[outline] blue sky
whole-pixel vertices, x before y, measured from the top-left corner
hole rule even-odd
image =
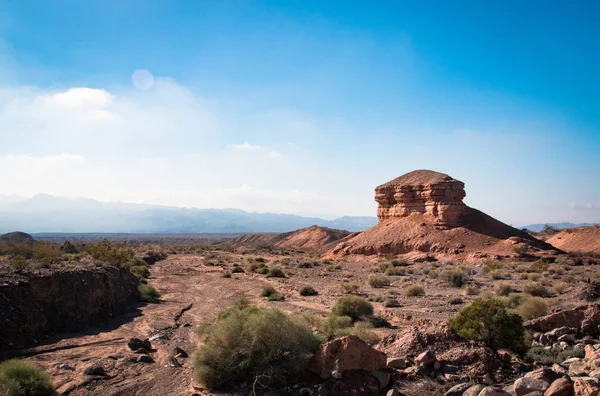
[[[0,164],[15,170],[0,187],[0,194],[27,196],[40,192],[92,198],[203,207],[237,207],[248,210],[327,215],[374,215],[373,187],[412,169],[427,168],[450,174],[466,183],[467,203],[511,224],[559,221],[600,221],[600,3],[593,1],[416,2],[302,1],[20,1],[0,2]]]

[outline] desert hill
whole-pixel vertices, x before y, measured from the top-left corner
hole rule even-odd
[[[436,255],[460,255],[464,258],[478,258],[494,256],[509,256],[540,251],[554,251],[553,246],[491,217],[480,211],[469,207],[462,202],[465,196],[464,183],[445,174],[428,170],[416,170],[375,188],[375,199],[379,204],[377,214],[380,221],[377,225],[339,244],[329,252],[328,256],[336,257],[349,255],[404,254],[414,252],[421,252]]]
[[[350,236],[356,235],[356,233],[352,233],[348,231],[335,229],[313,225],[313,226],[290,232],[275,234],[249,234],[238,237],[229,242],[234,245],[263,246],[292,247],[307,248],[322,247],[339,241]]]
[[[11,232],[0,236],[0,243],[16,244],[31,243],[35,242],[35,239],[30,235],[26,233],[17,231],[15,232]]]
[[[579,252],[600,254],[600,227],[596,226],[591,226],[587,227],[582,227],[567,229],[563,230],[547,239],[547,242],[560,249],[570,252]]]

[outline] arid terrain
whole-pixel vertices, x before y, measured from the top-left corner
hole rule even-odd
[[[21,232],[1,237],[5,247],[0,262],[0,337],[0,361],[15,357],[36,363],[49,373],[59,395],[191,395],[195,394],[282,395],[502,395],[591,395],[600,390],[597,350],[600,334],[600,259],[587,253],[597,249],[598,235],[593,228],[575,244],[559,244],[580,231],[562,231],[545,242],[462,205],[462,183],[439,173],[423,173],[407,177],[411,184],[387,184],[399,191],[390,202],[378,196],[380,224],[362,233],[354,234],[315,226],[285,234],[257,234],[194,244],[192,237],[180,246],[167,237],[161,244],[101,242],[40,242]],[[194,352],[203,345],[205,331],[218,321],[219,314],[244,296],[254,306],[276,308],[310,323],[315,333],[327,335],[326,323],[340,298],[350,296],[362,297],[374,307],[371,322],[336,330],[327,336],[311,365],[313,374],[271,389],[243,381],[215,390],[193,380]],[[525,321],[529,351],[516,353],[462,337],[447,324],[474,301],[494,300]],[[557,380],[567,393],[547,393]],[[146,284],[161,297],[144,297]],[[444,194],[448,182],[455,194]]]

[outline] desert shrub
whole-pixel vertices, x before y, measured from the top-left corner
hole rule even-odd
[[[276,292],[276,293],[269,295],[267,298],[268,301],[283,301],[285,300],[284,296]]]
[[[425,290],[422,286],[418,285],[409,285],[409,286],[405,288],[404,293],[405,296],[421,296],[425,295]]]
[[[536,273],[530,273],[529,276],[529,280],[536,282],[537,281],[540,279],[541,275]]]
[[[549,266],[549,263],[540,260],[531,264],[529,270],[531,272],[536,272],[540,273],[545,271],[548,270]]]
[[[387,297],[384,302],[383,305],[388,308],[395,307],[399,307],[400,305],[399,301],[394,297]]]
[[[343,293],[348,294],[352,294],[356,293],[359,289],[360,288],[358,284],[354,283],[346,282],[342,282],[340,286]]]
[[[106,238],[104,240],[92,246],[89,250],[90,255],[96,260],[110,264],[119,265],[124,265],[134,260],[135,254],[132,249],[124,245],[110,242]]]
[[[502,270],[503,266],[499,262],[490,260],[486,260],[484,263],[482,271],[484,272],[482,273],[488,274],[493,271]]]
[[[270,286],[266,286],[261,290],[260,297],[268,297],[272,295],[273,294],[277,293],[276,289],[272,286],[268,285]]]
[[[298,268],[312,268],[313,266],[314,265],[310,262],[302,262],[297,265]]]
[[[284,278],[286,277],[284,273],[281,269],[277,267],[272,267],[274,268],[270,268],[266,274],[266,277],[269,278]]]
[[[39,262],[48,265],[60,262],[62,258],[63,253],[59,246],[51,243],[37,241],[31,246],[32,250],[32,254],[34,259]]]
[[[163,260],[167,258],[167,254],[165,252],[153,250],[149,250],[151,251],[146,252],[142,259],[146,264],[151,265],[159,261]]]
[[[512,288],[509,283],[504,282],[497,282],[494,288],[496,296],[507,296],[512,292]]]
[[[568,288],[569,287],[567,283],[566,282],[562,282],[554,286],[554,289],[557,294],[563,294]]]
[[[462,270],[458,269],[453,269],[451,270],[445,270],[440,273],[440,277],[452,286],[459,288],[463,286],[467,279],[466,274]]]
[[[444,396],[452,384],[450,383],[440,383],[436,381],[429,379],[420,379],[422,380],[400,382],[397,388],[401,393],[399,394],[405,395],[416,396],[420,395],[435,396]]]
[[[147,278],[151,275],[150,274],[148,267],[144,265],[134,265],[129,268],[131,273],[139,278]]]
[[[207,335],[203,345],[198,349],[194,357],[194,378],[211,390],[225,387],[234,382],[253,383],[257,377],[264,386],[284,385],[292,382],[304,373],[311,358],[317,349],[320,341],[313,333],[311,327],[300,318],[294,318],[279,310],[255,307],[244,301],[220,313],[216,322],[207,331]]]
[[[535,282],[537,283],[531,283],[524,286],[524,292],[532,296],[539,297],[549,297],[551,294],[547,288],[543,285],[539,283]]]
[[[18,255],[14,256],[9,259],[9,265],[13,268],[18,271],[21,271],[28,267],[29,263],[27,259],[25,257]]]
[[[497,280],[506,279],[507,276],[506,275],[504,271],[498,270],[494,270],[489,273],[489,275],[493,280]]]
[[[313,296],[318,295],[318,292],[311,286],[305,286],[300,289],[299,294],[302,296]]]
[[[385,271],[385,275],[390,276],[402,276],[406,274],[406,272],[404,268],[398,267],[390,267]]]
[[[357,296],[343,296],[338,299],[336,303],[332,308],[331,315],[336,316],[346,316],[351,318],[353,322],[364,320],[372,316],[374,311],[372,304],[365,299]]]
[[[370,275],[368,278],[368,284],[372,287],[376,288],[380,288],[385,287],[390,285],[390,280],[386,276]]]
[[[454,297],[450,299],[449,302],[450,305],[458,305],[463,303],[463,299],[459,297]]]
[[[464,289],[464,294],[467,295],[471,296],[474,295],[478,295],[480,291],[476,286],[466,286]]]
[[[372,331],[373,325],[367,322],[356,322],[353,327],[349,328],[348,333],[355,335],[365,342],[370,345],[375,345],[380,341],[380,337]]]
[[[269,273],[269,268],[265,266],[257,269],[256,272],[259,274],[265,275]]]
[[[353,321],[351,317],[347,316],[329,315],[325,321],[320,325],[320,331],[324,334],[325,338],[329,340],[338,337],[343,336],[348,334],[347,329],[353,325]]]
[[[529,279],[529,274],[527,273],[521,273],[519,276],[520,279],[525,280]]]
[[[211,260],[205,260],[204,263],[205,266],[215,266],[215,263]]]
[[[39,367],[33,363],[16,359],[12,359],[0,363],[0,394],[8,396],[47,396],[55,394],[54,387],[52,383],[51,378],[48,374]]]
[[[152,287],[146,284],[142,284],[138,286],[138,291],[140,296],[140,300],[144,302],[152,303],[156,303],[160,302],[160,294]]]
[[[548,350],[543,347],[531,347],[527,352],[525,356],[525,361],[529,363],[536,363],[544,365],[560,364],[567,359],[572,357],[583,358],[585,354],[584,350],[567,349],[559,352],[555,350]]]
[[[329,272],[333,272],[337,270],[338,268],[338,266],[331,264],[332,265],[327,265],[325,268],[325,270]]]
[[[75,254],[79,252],[78,248],[71,242],[67,240],[63,244],[60,248],[64,253],[69,254]]]
[[[398,260],[394,260],[390,261],[390,263],[393,267],[397,267],[408,266],[410,263],[410,261],[406,259],[402,259]]]
[[[248,271],[253,273],[257,272],[260,268],[264,268],[266,264],[257,262],[250,262],[248,266]]]
[[[513,246],[513,251],[519,255],[524,255],[528,254],[529,250],[529,247],[525,245],[515,245],[517,246]]]
[[[265,263],[268,261],[263,257],[258,257],[253,260],[260,263]]]
[[[521,305],[524,300],[524,299],[521,295],[517,294],[510,294],[510,295],[505,298],[507,299],[504,299],[504,302],[507,307],[508,308],[512,309],[516,308],[520,305]]]
[[[232,275],[229,271],[225,271],[222,276],[224,278],[231,278],[232,276]]]
[[[461,310],[457,316],[449,321],[449,325],[461,336],[469,339],[483,342],[487,346],[495,350],[502,348],[508,349],[518,353],[523,353],[526,351],[525,342],[525,330],[523,326],[523,320],[519,315],[508,312],[503,302],[497,299],[484,299],[478,298],[465,308]]]
[[[548,311],[548,307],[546,303],[543,299],[532,297],[525,299],[514,309],[514,312],[520,315],[524,320],[528,320],[547,315]]]
[[[243,267],[242,269],[240,266],[234,265],[232,268],[231,273],[244,273]]]

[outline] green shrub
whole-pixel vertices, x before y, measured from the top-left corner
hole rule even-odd
[[[393,260],[389,263],[394,267],[399,267],[408,266],[410,263],[411,262],[406,259],[402,259],[398,260]]]
[[[539,283],[530,283],[523,288],[524,292],[532,296],[539,297],[549,297],[551,294],[547,288],[541,284]]]
[[[269,273],[269,268],[265,266],[257,269],[256,272],[259,274],[265,275]]]
[[[528,320],[547,315],[548,311],[548,307],[545,301],[540,298],[530,297],[521,302],[515,309],[514,312],[520,315],[524,320]]]
[[[194,379],[211,390],[227,387],[233,383],[252,383],[257,379],[265,386],[275,386],[289,384],[304,374],[310,360],[321,342],[313,333],[309,325],[300,318],[291,317],[280,310],[254,307],[244,301],[220,313],[216,322],[207,331],[207,335],[203,345],[198,349],[194,357]]]
[[[311,286],[305,286],[300,289],[299,294],[302,296],[313,296],[318,295],[318,292]]]
[[[323,334],[325,338],[329,340],[334,338],[343,336],[348,335],[347,329],[353,325],[353,321],[351,317],[347,316],[329,315],[325,321],[321,324],[320,329]]]
[[[215,266],[215,263],[213,261],[209,260],[205,260],[204,263],[205,266]]]
[[[400,305],[400,304],[396,298],[392,297],[387,297],[383,303],[384,307],[390,308],[395,307],[399,307]]]
[[[280,268],[276,267],[269,269],[266,275],[267,278],[273,278],[271,277],[280,278],[284,278],[286,277],[284,273]]]
[[[33,363],[16,359],[12,359],[0,363],[0,394],[4,396],[49,396],[55,394],[54,387],[49,375],[39,367]]]
[[[277,293],[276,289],[273,287],[269,285],[264,287],[263,288],[260,294],[260,297],[268,297],[272,295],[273,294]]]
[[[512,292],[512,288],[509,283],[504,282],[497,282],[494,288],[496,296],[507,296]]]
[[[528,350],[525,356],[525,361],[529,363],[536,363],[544,365],[560,364],[567,359],[573,357],[583,358],[585,354],[584,350],[567,349],[559,352],[554,350],[548,350],[544,347],[533,347]]]
[[[448,283],[454,287],[461,288],[467,279],[466,275],[463,270],[457,269],[453,269],[451,270],[445,270],[440,273],[440,277]]]
[[[156,303],[160,302],[160,294],[152,287],[146,284],[142,284],[138,286],[138,291],[140,296],[140,300],[144,302],[152,303]]]
[[[258,257],[254,259],[257,262],[261,263],[265,263],[268,261],[264,258],[262,257]]]
[[[147,278],[151,275],[150,274],[148,267],[144,265],[136,265],[130,267],[130,271],[131,273],[139,278],[144,279],[142,278]]]
[[[240,267],[236,265],[234,265],[231,271],[233,273],[244,273],[244,272],[243,268]]]
[[[302,262],[297,265],[298,268],[312,268],[313,266],[314,265],[310,262]]]
[[[494,280],[499,280],[504,279],[507,277],[504,271],[498,270],[494,270],[489,273],[490,277]]]
[[[518,353],[523,353],[526,351],[525,342],[525,330],[523,326],[523,320],[519,315],[508,312],[503,302],[497,299],[484,299],[478,298],[465,308],[461,310],[457,316],[449,321],[449,325],[461,336],[471,340],[482,341],[487,346],[495,350],[502,348],[508,349]]]
[[[365,299],[357,296],[343,296],[338,299],[336,303],[332,308],[331,315],[338,316],[347,316],[351,318],[353,322],[364,320],[372,316],[374,311],[372,304]]]
[[[159,261],[163,260],[167,258],[167,254],[164,252],[160,251],[150,250],[144,255],[142,259],[146,264],[150,265],[154,264]]]
[[[499,262],[490,260],[488,260],[484,262],[483,268],[482,270],[484,274],[488,274],[492,272],[493,271],[498,271],[502,269],[504,267]]]
[[[13,268],[18,271],[22,271],[23,270],[29,266],[29,262],[28,261],[25,257],[18,255],[11,257],[9,261],[9,265]]]
[[[342,282],[340,287],[341,287],[342,292],[346,294],[352,294],[356,293],[359,289],[360,287],[358,284],[349,282]]]
[[[376,288],[380,288],[385,287],[390,285],[390,280],[386,276],[370,275],[368,278],[368,284],[372,287]]]
[[[390,276],[402,276],[406,274],[406,272],[404,268],[398,267],[393,267],[389,268],[385,271],[385,275]]]
[[[463,299],[459,297],[454,297],[450,299],[449,302],[450,305],[458,305],[463,303]]]
[[[223,273],[222,277],[225,278],[231,278],[232,276],[230,272],[228,271],[227,271]]]
[[[283,301],[285,300],[284,296],[283,296],[277,292],[276,293],[269,295],[267,298],[268,301]]]
[[[408,297],[411,296],[421,296],[425,295],[425,290],[422,286],[418,285],[409,285],[404,291],[404,295]]]
[[[476,286],[468,286],[464,288],[464,294],[469,296],[478,295],[480,291],[479,290]]]
[[[46,265],[54,264],[60,262],[62,259],[63,253],[59,246],[51,243],[35,241],[37,242],[32,245],[32,252],[34,260]]]
[[[265,264],[263,263],[255,262],[251,262],[248,266],[248,271],[254,273],[258,271],[261,268],[265,267]]]
[[[93,258],[99,261],[115,265],[124,265],[133,261],[135,257],[135,253],[131,248],[121,244],[113,243],[105,239],[104,240],[92,246],[89,250],[89,252]]]
[[[518,294],[510,294],[504,301],[507,308],[514,309],[521,305],[524,300],[523,296],[522,296]]]

